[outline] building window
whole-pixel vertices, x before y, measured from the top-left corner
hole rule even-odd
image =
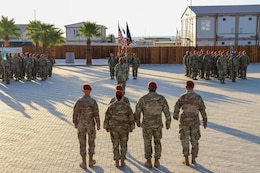
[[[210,22],[212,21],[208,20],[204,19],[206,20],[202,20],[201,23],[201,31],[210,31]]]
[[[78,30],[73,29],[75,30],[73,30],[74,35],[78,34]]]

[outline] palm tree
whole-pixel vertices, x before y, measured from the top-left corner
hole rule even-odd
[[[58,45],[64,43],[65,43],[65,38],[61,35],[65,34],[61,31],[61,29],[56,28],[54,25],[50,24],[43,23],[39,21],[30,21],[29,26],[28,24],[27,31],[28,31],[27,36],[30,36],[33,41],[36,45],[36,51],[38,46],[42,46],[43,48],[43,52],[46,53],[48,52],[48,47],[54,45]]]
[[[15,22],[14,19],[8,20],[8,17],[6,17],[2,16],[0,23],[0,39],[1,37],[4,41],[4,45],[5,47],[9,47],[10,44],[9,43],[10,36],[14,36],[15,38],[19,38],[20,36],[20,32],[19,34],[20,29],[16,24],[15,26]]]
[[[102,35],[99,30],[100,30],[100,26],[93,22],[86,21],[88,22],[83,22],[83,25],[78,27],[79,33],[74,36],[78,37],[82,37],[83,36],[87,38],[87,43],[86,60],[86,64],[92,64],[92,57],[91,42],[91,38],[94,38],[102,36]]]
[[[39,53],[39,44],[41,29],[41,23],[42,22],[38,21],[34,20],[36,21],[30,21],[30,22],[27,26],[26,31],[27,29],[27,33],[26,36],[29,36],[34,44],[35,44],[36,49],[35,52],[38,53]]]

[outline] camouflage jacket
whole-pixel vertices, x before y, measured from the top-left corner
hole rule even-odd
[[[74,125],[79,125],[79,124],[85,127],[93,127],[96,123],[98,128],[100,127],[100,124],[99,111],[97,103],[94,99],[89,96],[84,96],[77,100],[77,101],[74,107],[73,114],[73,121]]]
[[[129,70],[128,69],[128,65],[125,63],[122,64],[118,63],[117,65],[116,63],[115,70],[115,74],[116,76],[118,81],[126,81],[128,77]]]
[[[166,121],[166,128],[170,128],[171,119],[170,115],[169,108],[167,101],[164,96],[160,95],[155,92],[149,92],[149,93],[140,98],[136,106],[136,110],[134,114],[135,120],[138,126],[140,123],[141,112],[143,115],[143,117],[141,126],[144,128],[161,128],[163,127],[162,116],[162,112],[164,113]]]
[[[109,105],[108,109],[106,110],[104,123],[103,126],[104,129],[113,129],[118,128],[123,130],[127,130],[129,131],[134,129],[135,127],[135,123],[132,109],[131,108],[128,104],[121,100],[122,101],[116,101]]]
[[[181,95],[177,101],[174,108],[174,111],[173,118],[178,120],[179,116],[180,109],[182,109],[182,111],[180,119],[180,124],[182,125],[189,126],[198,125],[200,124],[199,119],[199,112],[200,112],[203,118],[207,118],[207,115],[205,111],[205,105],[200,95],[197,94],[193,91],[187,91],[187,92]]]
[[[130,107],[130,103],[128,98],[124,96],[123,96],[122,100],[123,98],[123,102],[127,103]],[[114,102],[117,101],[116,97],[113,97],[110,101],[109,105],[110,104]]]

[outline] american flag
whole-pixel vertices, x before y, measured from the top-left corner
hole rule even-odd
[[[124,47],[124,39],[120,28],[118,24],[118,40],[122,47],[123,45]]]

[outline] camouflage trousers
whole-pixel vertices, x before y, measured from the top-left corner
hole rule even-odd
[[[115,72],[114,71],[114,67],[110,66],[109,68],[110,72],[110,77],[114,77]]]
[[[197,67],[193,67],[192,65],[191,70],[191,78],[194,79],[198,76],[198,68]]]
[[[138,72],[138,68],[136,67],[132,67],[132,73],[133,77],[137,77]]]
[[[94,126],[92,127],[88,127],[80,126],[79,124],[78,129],[78,137],[80,145],[80,155],[82,156],[86,156],[86,145],[87,135],[88,137],[88,153],[90,154],[94,154],[95,147],[96,131]]]
[[[154,149],[155,153],[154,154],[154,158],[159,159],[160,159],[161,155],[162,148],[161,146],[162,132],[162,128],[158,128],[154,129],[155,128],[143,128],[143,133],[144,145],[145,155],[145,159],[149,159],[152,158],[153,149],[152,148],[152,138],[153,136],[154,145]]]
[[[121,85],[123,88],[125,92],[126,82],[125,80],[119,80],[118,78],[117,83],[117,84]]]
[[[190,152],[190,147],[189,142],[190,142],[192,147],[191,152],[192,155],[196,157],[197,157],[199,148],[199,142],[198,142],[201,136],[200,131],[200,127],[198,126],[187,126],[179,125],[179,133],[182,146],[183,150],[183,155],[185,156],[189,156]]]
[[[225,81],[226,77],[227,73],[226,75],[226,71],[224,68],[223,70],[219,70],[218,72],[219,76],[219,80],[221,81]]]
[[[115,129],[110,129],[110,134],[113,147],[114,160],[124,160],[126,159],[127,147],[129,132],[128,130],[122,130],[122,128],[113,128]]]
[[[247,67],[247,65],[242,64],[241,67],[241,77],[242,79],[246,79]]]

